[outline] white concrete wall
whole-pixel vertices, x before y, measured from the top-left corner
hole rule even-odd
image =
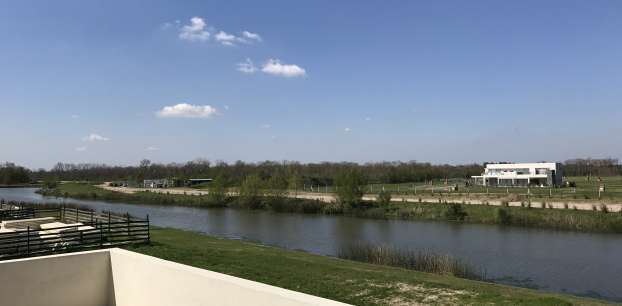
[[[120,249],[110,249],[16,260],[0,261],[0,305],[51,306],[99,306],[110,305],[129,306],[208,305],[239,306],[254,305],[258,306],[347,305],[341,303],[264,284],[192,267]]]
[[[111,250],[112,271],[114,280],[115,294],[117,305],[147,306],[186,305],[214,305],[231,306],[252,305],[256,306],[335,305],[347,305],[341,303],[268,285],[176,263],[119,249]]]
[[[94,306],[115,305],[112,284],[110,265],[110,258],[108,252],[97,251],[58,255],[6,261],[0,262],[0,305],[15,306],[25,305],[34,306],[42,305],[49,306]]]

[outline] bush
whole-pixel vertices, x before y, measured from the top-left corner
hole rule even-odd
[[[343,171],[335,177],[335,184],[337,188],[336,196],[339,202],[342,206],[349,207],[357,207],[361,204],[362,200],[363,192],[360,186],[364,184],[364,180],[362,175],[356,170],[352,169],[353,170]]]
[[[256,175],[248,175],[244,180],[241,185],[238,200],[240,205],[247,208],[256,209],[263,207],[263,203],[261,200],[263,184],[260,177]]]
[[[386,207],[390,205],[391,200],[391,196],[390,192],[386,191],[382,190],[384,191],[379,192],[376,198],[376,203],[377,201],[378,206],[382,207]]]
[[[452,221],[464,221],[468,214],[464,211],[462,205],[454,203],[454,204],[449,205],[447,209],[444,214],[445,218],[446,219]]]

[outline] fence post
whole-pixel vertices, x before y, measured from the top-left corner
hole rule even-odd
[[[125,213],[127,214],[127,228],[128,240],[130,237],[130,217],[129,212]]]
[[[90,221],[92,225],[93,222],[93,211],[91,211],[90,216]]]
[[[27,226],[27,257],[29,257],[30,253],[30,226]]]
[[[101,223],[101,221],[98,222],[99,225],[100,235],[99,234],[100,238],[100,247],[104,246],[103,245],[103,227]]]
[[[109,210],[108,215],[108,234],[110,234],[110,228],[111,218],[111,214]]]
[[[76,206],[76,222],[75,220],[76,223],[79,222],[78,219],[79,218],[78,215],[79,211],[78,213],[78,209]]]
[[[147,221],[147,241],[149,244],[150,240],[150,224],[149,215],[148,213],[146,217]]]

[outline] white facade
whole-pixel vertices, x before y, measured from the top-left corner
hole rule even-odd
[[[562,186],[562,181],[563,171],[560,163],[498,163],[494,164],[487,164],[484,173],[480,176],[473,176],[472,178],[476,184],[487,186],[512,187],[529,186]]]

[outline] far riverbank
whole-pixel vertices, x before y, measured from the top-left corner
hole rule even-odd
[[[233,207],[271,210],[277,212],[323,214],[341,214],[359,217],[383,219],[401,219],[439,221],[450,221],[458,223],[493,224],[505,226],[515,226],[587,232],[622,233],[622,213],[610,211],[608,208],[596,207],[592,210],[581,210],[569,207],[558,209],[546,206],[538,208],[532,203],[522,203],[518,206],[502,203],[496,206],[489,203],[477,205],[466,205],[441,201],[429,203],[416,201],[393,201],[390,205],[380,206],[374,201],[366,201],[364,206],[357,208],[344,207],[336,203],[307,198],[267,197],[259,198],[249,207],[239,203],[234,196],[229,196],[217,203],[213,202],[204,191],[177,190],[173,193],[160,191],[156,192],[116,187],[104,188],[100,185],[96,186],[83,183],[65,183],[52,190],[42,190],[43,194],[51,196],[141,204],[160,205],[170,205],[211,208],[218,207]]]

